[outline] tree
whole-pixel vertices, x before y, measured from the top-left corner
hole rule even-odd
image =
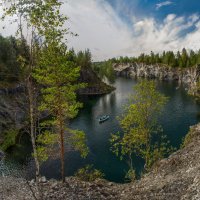
[[[67,126],[69,119],[73,118],[77,115],[78,111],[82,104],[76,101],[76,90],[82,87],[82,85],[76,83],[78,78],[80,74],[80,68],[76,66],[73,62],[69,61],[66,53],[64,48],[58,44],[57,45],[53,43],[48,43],[48,46],[40,52],[40,68],[36,69],[34,78],[35,77],[37,81],[45,86],[42,90],[43,99],[40,108],[41,111],[48,111],[51,117],[51,120],[46,121],[45,126],[47,125],[54,128],[49,133],[49,135],[59,134],[57,135],[59,136],[58,141],[60,146],[60,150],[61,168],[62,181],[65,182],[65,164],[64,160],[65,152],[64,144],[66,143],[74,147],[74,149],[79,150],[84,158],[87,155],[88,151],[86,144],[86,140],[85,135],[82,131],[74,130],[69,129]]]
[[[47,137],[57,134],[59,139],[58,140],[60,148],[61,172],[63,182],[65,182],[65,142],[75,149],[80,151],[82,156],[86,158],[88,151],[85,135],[82,131],[69,129],[67,125],[70,119],[74,118],[77,115],[78,111],[82,106],[82,104],[76,101],[76,91],[84,86],[84,84],[78,84],[77,81],[80,75],[80,67],[77,67],[73,61],[70,61],[72,52],[68,51],[67,47],[63,41],[64,35],[65,37],[68,31],[62,27],[66,21],[66,17],[60,14],[60,9],[61,3],[58,1],[52,0],[49,8],[49,1],[47,1],[47,7],[41,7],[36,10],[42,14],[44,19],[44,26],[36,16],[33,20],[34,24],[36,24],[40,32],[44,37],[43,48],[38,51],[38,68],[35,69],[34,73],[34,77],[38,83],[43,85],[42,94],[43,99],[39,109],[42,111],[48,111],[51,117],[51,120],[46,121],[45,125],[48,125],[54,129],[48,132]],[[91,55],[89,51],[85,52],[86,57],[80,56],[80,61],[86,68],[91,60]],[[46,22],[49,18],[49,14],[52,18],[51,23],[47,25]]]
[[[92,58],[91,53],[89,49],[88,49],[84,51],[79,51],[75,57],[75,61],[79,67],[80,65],[81,67],[86,69],[91,67],[92,63]]]
[[[115,72],[113,66],[112,62],[110,61],[103,61],[105,62],[97,63],[93,63],[93,67],[92,65],[94,71],[95,71],[102,80],[105,79],[109,81],[110,83],[114,83],[116,78]]]
[[[65,120],[73,117],[77,114],[78,108],[82,105],[74,100],[76,99],[75,91],[79,88],[78,85],[74,84],[77,80],[79,73],[79,68],[75,67],[72,62],[68,62],[67,51],[67,47],[63,42],[65,36],[69,30],[62,28],[67,18],[60,13],[61,2],[57,0],[43,0],[31,1],[23,0],[10,2],[9,0],[5,0],[9,6],[5,8],[5,15],[15,15],[19,17],[18,35],[20,39],[21,46],[24,53],[20,54],[19,58],[21,65],[24,69],[24,81],[26,86],[27,96],[29,103],[29,112],[30,132],[36,166],[36,179],[38,183],[38,178],[40,169],[39,156],[44,149],[39,147],[40,151],[38,155],[37,139],[39,130],[37,128],[36,123],[38,119],[38,101],[36,89],[38,85],[36,81],[44,87],[42,91],[44,100],[40,107],[41,111],[45,109],[51,114],[53,119],[51,125],[53,125],[55,131],[60,137],[62,172],[62,178],[64,182],[64,130],[70,132],[70,143],[78,150],[86,149],[86,151],[82,154],[85,156],[88,148],[80,141],[85,141],[85,136],[82,132],[66,129],[65,124]],[[47,129],[44,133],[44,140],[49,142],[48,137],[53,138],[51,132],[46,126]],[[29,47],[27,52],[26,50],[26,43]],[[25,38],[26,32],[29,37]],[[28,30],[24,29],[25,24]],[[44,78],[44,82],[40,80]],[[40,136],[39,141],[42,141]],[[46,124],[50,124],[47,121]]]
[[[191,50],[190,53],[190,57],[189,61],[190,59],[190,63],[192,67],[196,65],[194,64],[197,64],[197,56],[193,50]]]
[[[5,87],[9,86],[13,84],[19,83],[19,82],[21,71],[19,64],[17,61],[17,58],[20,52],[19,44],[17,40],[13,37],[4,38],[4,37],[0,35],[0,80],[1,86]]]
[[[162,112],[163,108],[167,101],[167,97],[159,93],[156,89],[155,82],[151,81],[144,80],[137,84],[134,88],[134,95],[130,99],[130,104],[125,107],[125,113],[119,118],[119,122],[121,127],[123,131],[123,134],[119,133],[113,134],[111,139],[112,147],[112,151],[122,158],[128,157],[131,169],[133,169],[132,156],[135,155],[141,156],[145,162],[145,169],[149,169],[155,161],[161,158],[165,154],[164,151],[166,147],[166,143],[159,142],[159,137],[160,139],[164,138],[161,133],[161,128],[158,124],[158,118]]]
[[[188,54],[185,48],[183,48],[182,51],[181,57],[182,63],[182,67],[188,67]]]
[[[32,24],[31,19],[32,12],[31,10],[36,4],[32,2],[26,1],[18,1],[12,2],[5,0],[5,6],[9,5],[10,6],[4,8],[5,12],[3,18],[3,19],[7,16],[17,16],[18,18],[17,23],[18,21],[18,29],[17,34],[19,37],[19,45],[21,50],[20,53],[17,58],[23,70],[23,75],[21,75],[24,83],[25,83],[26,89],[25,89],[28,105],[28,112],[29,118],[28,120],[30,125],[28,133],[29,132],[30,133],[32,144],[36,168],[36,181],[38,182],[40,171],[39,162],[36,149],[36,133],[37,129],[35,125],[36,125],[37,117],[37,96],[36,87],[33,80],[32,73],[33,69],[36,67],[35,56],[36,49],[35,40],[35,30],[34,32],[35,26]],[[24,36],[25,34],[22,24],[22,19],[25,20],[25,21],[30,29],[30,35],[29,33],[30,39],[29,37],[30,41],[29,46]],[[25,47],[30,46],[27,48]]]

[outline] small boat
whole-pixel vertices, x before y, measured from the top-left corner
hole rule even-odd
[[[109,119],[111,117],[108,115],[104,115],[99,118],[99,123],[101,123]]]

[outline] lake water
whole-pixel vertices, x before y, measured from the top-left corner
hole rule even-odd
[[[87,164],[93,164],[95,168],[99,169],[105,174],[105,178],[111,181],[119,182],[123,182],[125,174],[128,168],[126,161],[120,161],[110,150],[110,145],[109,141],[111,133],[114,133],[120,130],[120,128],[116,117],[121,115],[123,112],[123,106],[127,101],[130,94],[134,92],[132,88],[137,82],[136,80],[123,78],[118,78],[115,84],[116,90],[109,94],[99,97],[86,97],[82,99],[84,103],[84,107],[80,112],[77,118],[72,121],[71,128],[83,130],[86,134],[90,151],[89,155],[86,160],[81,159],[78,153],[71,153],[66,156],[66,175],[73,175],[74,172],[81,167]],[[196,124],[198,121],[197,115],[200,110],[200,106],[196,104],[193,98],[189,96],[183,87],[177,88],[178,83],[170,82],[158,82],[158,87],[159,91],[170,98],[168,103],[166,106],[162,117],[160,117],[159,121],[163,128],[165,133],[168,137],[174,147],[179,147],[182,141],[182,139],[187,133],[189,129],[189,126]],[[42,173],[49,178],[60,178],[60,160],[52,160],[46,163],[45,164],[42,169]],[[110,114],[110,119],[104,123],[99,124],[98,119],[99,115]],[[140,159],[135,159],[135,164],[138,171],[142,169],[143,163]]]
[[[115,84],[116,90],[109,94],[99,97],[86,97],[81,100],[84,102],[84,107],[80,112],[78,116],[71,124],[71,128],[83,130],[87,136],[90,153],[87,159],[81,159],[78,153],[72,153],[66,157],[65,164],[66,162],[66,175],[72,175],[79,168],[87,164],[93,164],[95,168],[100,169],[105,175],[107,180],[118,182],[123,182],[125,174],[128,168],[126,161],[120,161],[110,150],[110,145],[109,141],[111,133],[114,133],[120,130],[120,128],[116,117],[121,115],[123,112],[123,105],[126,103],[130,93],[133,93],[133,87],[137,82],[136,80],[123,78],[118,78]],[[190,126],[195,124],[199,121],[197,117],[200,110],[200,107],[193,98],[189,96],[183,87],[177,88],[177,83],[171,82],[157,82],[158,84],[159,91],[170,98],[168,103],[165,108],[163,115],[160,119],[160,123],[164,130],[164,132],[168,137],[174,147],[179,147],[182,141],[182,139],[187,133]],[[47,163],[42,170],[45,175],[50,178],[56,178],[60,177],[59,169],[60,162],[56,160]],[[99,124],[98,119],[99,115],[110,114],[110,119],[104,123]],[[141,160],[135,159],[135,165],[137,166],[137,170],[141,170],[143,163]]]

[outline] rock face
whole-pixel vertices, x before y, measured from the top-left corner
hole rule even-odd
[[[21,85],[17,84],[14,84],[12,88],[6,89],[8,88],[0,88],[0,144],[2,144],[4,140],[4,137],[3,132],[9,128],[13,128],[19,130],[23,127],[24,121],[27,117],[28,109],[28,102],[26,98],[26,96],[24,92],[25,88],[22,83]],[[87,84],[85,88],[79,90],[77,94],[84,95],[99,95],[106,94],[114,90],[115,88],[101,81],[101,79],[95,74],[91,68],[84,68],[86,69],[81,69],[81,75],[79,79],[79,82]]]
[[[200,77],[200,66],[196,66],[191,68],[183,69],[177,68],[173,68],[169,66],[161,64],[148,65],[143,63],[132,63],[130,64],[115,64],[113,69],[117,72],[116,73],[118,76],[135,77],[156,78],[160,80],[171,81],[173,80],[186,85],[188,88],[190,93],[195,94],[196,90],[197,82],[199,81]]]
[[[200,123],[198,125],[191,127],[190,135],[190,139],[187,143],[186,147],[172,154],[169,158],[162,160],[155,166],[151,172],[147,174],[139,181],[126,187],[124,191],[125,196],[120,199],[127,199],[127,194],[129,194],[129,199],[140,200],[199,200],[200,198]]]
[[[149,173],[144,175],[140,180],[127,184],[116,184],[101,179],[91,183],[81,181],[73,177],[66,178],[66,184],[63,184],[55,180],[51,180],[40,183],[45,200],[68,200],[72,199],[83,200],[89,199],[94,200],[101,199],[116,200],[200,200],[200,124],[199,124],[192,127],[187,140],[186,146],[173,154],[168,158],[164,159],[157,163]],[[11,177],[0,177],[0,199],[5,200],[11,200],[34,199],[31,193],[30,186],[37,196],[37,193],[34,180],[27,183],[24,179],[18,179]]]
[[[11,129],[14,127],[17,130],[21,128],[22,127],[21,123],[23,122],[24,116],[24,112],[25,102],[24,104],[20,106],[20,102],[24,97],[22,91],[18,91],[17,89],[1,89],[0,92],[0,144],[2,144],[4,140],[4,136],[3,132],[6,130]]]
[[[88,85],[84,88],[79,90],[79,94],[84,95],[100,95],[109,93],[115,89],[115,88],[101,81],[101,80],[91,68],[82,68],[81,71],[81,75],[78,82],[85,83]]]

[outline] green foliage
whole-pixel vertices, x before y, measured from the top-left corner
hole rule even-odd
[[[58,142],[58,135],[49,131],[45,130],[47,131],[43,131],[45,132],[37,136],[37,141],[36,139],[37,145],[37,155],[40,162],[42,162],[46,161],[51,154],[51,151],[56,143]]]
[[[19,131],[15,129],[12,129],[8,130],[4,132],[3,142],[0,146],[0,149],[4,151],[5,151],[10,147],[16,144],[16,138],[19,132]]]
[[[163,108],[166,103],[168,98],[158,92],[156,88],[155,82],[151,81],[144,80],[137,84],[134,88],[134,94],[130,98],[130,103],[125,108],[125,113],[119,118],[119,122],[121,127],[123,131],[123,134],[117,133],[112,135],[111,140],[112,147],[111,150],[118,156],[122,159],[124,158],[129,160],[129,164],[131,169],[133,168],[132,157],[133,154],[142,157],[145,161],[145,169],[148,170],[152,165],[155,162],[167,154],[168,150],[168,143],[162,135],[162,131],[161,127],[157,123],[158,118],[162,112]]]
[[[78,67],[79,66],[83,68],[87,68],[85,69],[90,68],[91,68],[92,62],[92,58],[91,53],[89,49],[88,49],[84,51],[79,51],[75,56],[75,61]]]
[[[75,149],[83,151],[82,155],[85,157],[87,152],[82,150],[87,146],[81,143],[81,141],[85,142],[85,138],[83,132],[79,131],[68,131],[67,126],[68,121],[76,116],[82,104],[76,101],[76,91],[84,86],[84,84],[77,84],[80,73],[80,68],[73,59],[73,54],[69,52],[65,42],[65,36],[70,33],[69,30],[64,28],[67,17],[61,14],[61,8],[62,2],[58,0],[45,0],[29,1],[25,0],[15,1],[10,5],[8,0],[5,0],[5,6],[3,18],[7,15],[12,16],[20,16],[18,33],[17,35],[20,37],[20,46],[23,50],[17,58],[22,68],[24,68],[24,80],[26,81],[30,105],[29,109],[30,111],[31,137],[33,145],[35,160],[39,157],[40,161],[46,160],[48,157],[48,153],[47,149],[55,143],[59,141],[61,154],[62,177],[64,182],[64,139],[69,137],[72,142]],[[46,123],[43,122],[45,132],[42,132],[37,138],[37,151],[35,151],[36,128],[35,128],[37,108],[39,103],[36,98],[35,90],[37,85],[40,85],[42,97],[40,104],[39,111],[48,113],[51,117],[51,120],[46,121]],[[84,66],[88,65],[91,60],[91,55],[89,51],[85,51],[85,61],[80,54],[77,57],[77,62]],[[30,38],[27,42],[24,36],[24,23],[28,30],[25,30]],[[37,168],[38,168],[38,162],[36,161]],[[29,48],[27,48],[27,43],[29,44]],[[46,131],[48,130],[52,130],[52,132]],[[67,136],[65,137],[65,132]]]
[[[19,41],[18,41],[13,37],[11,37],[5,38],[0,35],[0,86],[5,87],[9,86],[18,82],[19,82],[21,73],[22,72],[19,64],[17,60],[18,57],[21,52],[19,45]]]
[[[155,54],[155,53],[151,51],[150,55],[142,53],[140,56],[136,57],[125,57],[113,58],[109,60],[111,62],[116,64],[116,63],[120,64],[133,63],[135,62],[149,64],[162,64],[167,65],[173,67],[179,67],[181,68],[192,67],[196,65],[200,64],[200,50],[197,52],[192,51],[194,50],[188,51],[184,48],[183,48],[181,52],[173,53],[175,52],[171,51],[164,52],[160,54]]]
[[[195,128],[191,129],[187,135],[185,137],[182,142],[181,147],[182,148],[186,147],[189,143],[190,144],[194,137],[196,133],[195,129],[193,129]]]
[[[68,141],[65,142],[69,144],[70,146],[71,144],[73,148],[81,153],[81,156],[84,158],[86,158],[89,152],[89,150],[86,144],[88,143],[86,143],[87,141],[86,136],[84,132],[79,130],[74,130],[68,129],[68,131],[70,134],[69,139],[68,137]]]
[[[79,72],[80,68],[76,67],[74,63],[68,60],[64,53],[60,47],[55,47],[54,44],[50,44],[47,48],[40,52],[40,68],[36,69],[34,76],[37,81],[41,84],[45,85],[46,87],[42,89],[43,97],[43,101],[40,107],[40,110],[48,110],[53,116],[57,116],[58,112],[66,113],[61,117],[70,119],[76,116],[78,112],[78,109],[83,105],[76,101],[76,90],[83,86],[80,84],[75,84],[75,82],[79,76]]]
[[[98,63],[94,63],[92,67],[93,67],[93,69],[99,77],[103,80],[103,79],[107,79],[110,83],[114,83],[116,78],[115,73],[113,67],[113,63],[110,61],[105,61],[107,62]]]
[[[103,179],[105,175],[99,170],[95,169],[93,169],[93,165],[89,165],[85,166],[85,167],[78,170],[75,174],[75,176],[77,176],[80,180],[85,181],[91,182],[96,180],[97,179]]]
[[[36,68],[33,75],[38,83],[44,86],[42,90],[42,100],[39,109],[41,111],[48,111],[52,119],[50,123],[53,129],[53,133],[59,135],[59,139],[61,162],[61,170],[63,183],[65,181],[64,164],[64,155],[65,151],[64,144],[65,138],[67,143],[74,147],[75,150],[81,151],[82,156],[86,157],[88,150],[85,142],[86,142],[85,134],[81,131],[77,131],[69,130],[67,126],[67,122],[78,114],[78,110],[82,107],[81,103],[76,101],[76,91],[79,89],[84,87],[84,84],[77,83],[80,76],[80,69],[73,60],[73,52],[69,52],[66,45],[63,41],[64,36],[67,34],[67,30],[62,28],[67,18],[60,14],[60,9],[61,3],[56,0],[48,0],[40,7],[37,6],[34,15],[31,19],[33,24],[38,28],[40,34],[44,37],[43,48],[40,48],[37,53],[37,63],[39,67]],[[88,63],[85,61],[91,60],[91,56],[89,50],[86,53],[86,60],[82,59],[81,55],[77,56],[80,58],[79,62],[86,67]],[[45,144],[38,149],[46,160],[45,148]],[[38,18],[38,9],[42,17],[42,23]],[[51,135],[47,135],[48,138]]]
[[[136,180],[136,174],[135,170],[131,168],[132,169],[129,169],[125,176],[125,178],[127,181],[131,181],[132,182]]]

